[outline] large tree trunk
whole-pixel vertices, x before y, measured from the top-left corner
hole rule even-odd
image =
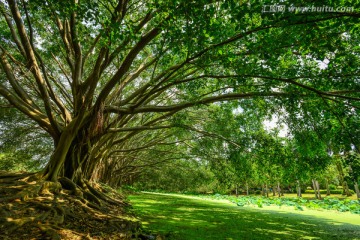
[[[64,164],[66,160],[69,155],[69,151],[71,150],[71,146],[76,134],[73,130],[73,128],[69,128],[63,132],[58,143],[55,147],[55,150],[52,155],[49,162],[48,163],[43,172],[44,179],[49,181],[56,182],[60,174],[64,167]]]
[[[87,147],[80,147],[80,144],[76,140],[70,141],[74,137],[69,136],[68,140],[63,144],[59,144],[51,157],[50,161],[44,170],[44,174],[45,180],[50,181],[56,182],[59,177],[65,177],[77,184],[81,182],[85,178],[83,172],[83,166],[87,159],[88,151],[89,151]]]
[[[92,160],[90,159],[89,158],[89,152],[90,150],[88,145],[83,145],[82,143],[74,142],[70,148],[65,161],[64,163],[63,172],[63,176],[71,180],[75,183],[79,185],[83,184],[82,180],[89,180],[89,179],[85,174],[86,167],[89,167],[89,164],[86,163]]]
[[[49,162],[45,168],[43,174],[45,180],[55,182],[57,181],[59,177],[65,177],[76,183],[82,183],[83,179],[87,180],[90,179],[83,174],[87,171],[89,177],[91,174],[90,169],[85,169],[92,167],[90,155],[91,148],[96,141],[96,134],[99,133],[101,126],[92,126],[95,124],[91,124],[91,118],[83,112],[82,119],[78,115],[78,119],[74,120],[66,127],[64,129],[57,144]],[[100,121],[94,121],[97,123]]]

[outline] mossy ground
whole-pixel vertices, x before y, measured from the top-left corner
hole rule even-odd
[[[307,239],[360,239],[360,216],[355,214],[323,210],[322,211],[314,210],[297,211],[292,207],[285,207],[269,206],[262,208],[257,208],[248,206],[242,207],[237,206],[225,200],[212,200],[189,196],[169,194],[158,194],[142,193],[129,196],[132,205],[136,214],[140,217],[145,231],[150,231],[159,233],[169,239],[189,240],[212,239]]]

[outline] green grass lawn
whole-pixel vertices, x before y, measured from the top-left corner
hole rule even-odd
[[[225,200],[212,200],[182,195],[166,194],[142,193],[129,196],[135,212],[142,222],[144,229],[149,231],[167,236],[167,239],[191,240],[210,239],[218,240],[223,239],[339,239],[343,240],[348,239],[360,239],[360,216],[355,214],[323,210],[321,211],[313,210],[297,211],[293,208],[289,207],[267,206],[262,209],[248,206],[239,207]]]

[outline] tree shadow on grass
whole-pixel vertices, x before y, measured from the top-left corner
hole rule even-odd
[[[263,210],[247,207],[238,207],[234,205],[213,201],[209,201],[198,199],[193,199],[186,197],[152,194],[142,194],[138,196],[132,196],[131,200],[136,212],[140,217],[143,222],[144,228],[159,232],[165,235],[167,234],[169,239],[260,239],[360,239],[360,225],[351,224],[333,221],[329,219],[315,216],[272,210]]]

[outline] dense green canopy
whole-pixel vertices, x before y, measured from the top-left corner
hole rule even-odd
[[[2,16],[0,20],[0,51],[1,55],[0,90],[1,102],[17,109],[27,117],[23,120],[35,122],[54,142],[54,151],[43,172],[45,179],[55,181],[61,175],[76,181],[83,178],[117,182],[124,176],[135,172],[136,166],[151,166],[169,159],[183,158],[187,148],[189,132],[208,133],[200,124],[208,113],[209,105],[229,104],[230,109],[242,110],[260,118],[281,111],[292,127],[299,125],[316,128],[317,123],[337,120],[337,125],[345,124],[337,119],[358,115],[360,86],[359,77],[359,14],[355,11],[322,12],[308,11],[290,12],[289,8],[294,6],[315,5],[347,6],[357,10],[357,3],[342,1],[322,1],[318,2],[294,1],[288,3],[269,1],[144,1],[121,0],[103,1],[47,1],[43,0],[25,1],[8,0],[0,2]],[[286,10],[282,12],[266,12],[264,6],[277,5],[286,5]],[[351,144],[358,146],[357,139],[352,137]],[[249,122],[245,121],[242,128],[246,130]]]

